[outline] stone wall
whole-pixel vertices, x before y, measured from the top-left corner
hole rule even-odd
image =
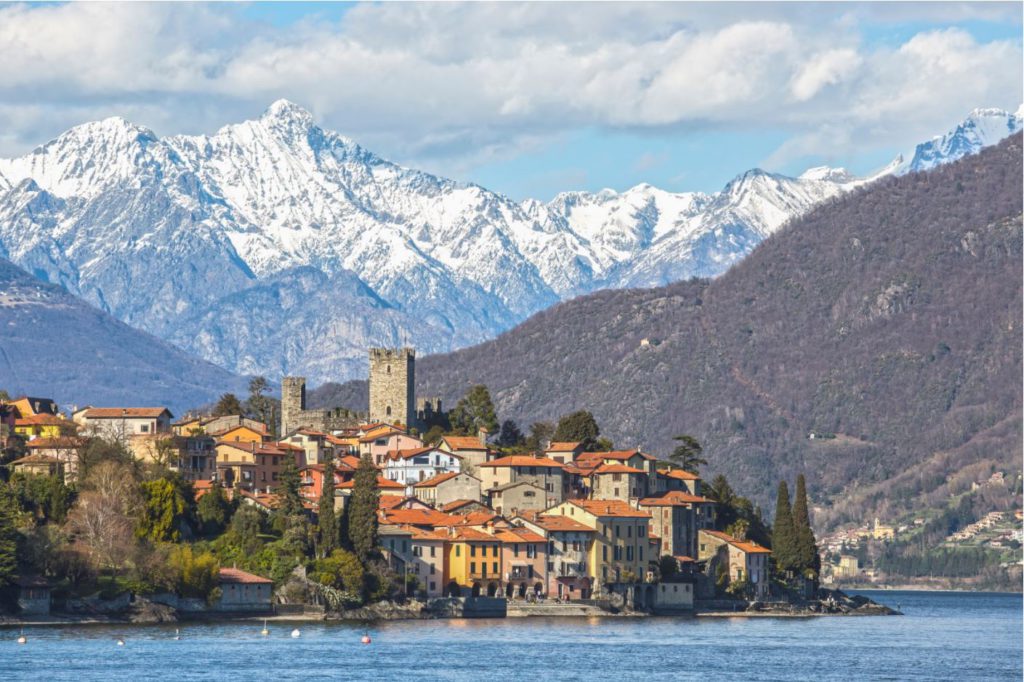
[[[307,428],[318,431],[329,432],[360,425],[365,415],[342,408],[306,410],[306,379],[302,377],[289,376],[282,378],[281,422],[280,436],[283,437],[298,428]]]

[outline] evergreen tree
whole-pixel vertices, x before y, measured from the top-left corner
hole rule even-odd
[[[810,525],[805,477],[801,473],[797,479],[795,496],[792,513],[794,527],[796,538],[796,563],[800,570],[813,570],[816,574],[820,569],[820,559],[814,535]]]
[[[498,421],[495,409],[489,391],[485,385],[474,385],[456,405],[449,415],[452,428],[461,433],[469,435],[474,435],[482,428],[493,434],[498,430]]]
[[[220,485],[214,485],[211,490],[201,497],[197,506],[197,516],[202,525],[203,532],[209,534],[216,534],[222,532],[226,527],[231,515],[232,507]]]
[[[670,460],[677,464],[685,471],[698,474],[700,466],[707,465],[708,461],[700,457],[703,451],[703,447],[693,436],[685,435],[675,435],[672,439],[679,443],[669,456]]]
[[[776,565],[780,570],[786,572],[795,570],[799,568],[796,564],[796,535],[793,521],[787,484],[783,480],[779,485],[778,489],[775,519],[772,530],[772,550]]]
[[[237,396],[232,393],[226,393],[221,395],[213,410],[212,415],[216,417],[234,415],[240,415],[244,412],[242,405]]]
[[[179,524],[183,520],[186,509],[186,502],[180,491],[173,482],[165,478],[145,482],[140,485],[143,501],[136,531],[137,536],[156,542],[170,541],[177,542],[180,538]]]
[[[506,420],[502,423],[499,437],[497,442],[500,446],[507,447],[512,447],[522,445],[525,439],[516,422],[512,420]]]
[[[19,534],[17,530],[16,521],[19,510],[15,497],[5,484],[0,483],[0,592],[11,586],[17,576],[18,550],[18,540]]]
[[[318,507],[318,554],[322,557],[329,557],[338,546],[339,537],[338,524],[334,509],[335,491],[334,477],[335,469],[332,455],[328,456],[324,466],[323,485]]]
[[[579,442],[583,444],[583,448],[588,451],[596,448],[600,434],[600,428],[591,412],[584,410],[581,410],[561,417],[555,429],[552,439],[558,442]]]
[[[533,423],[530,427],[530,434],[526,440],[526,445],[527,449],[533,452],[538,452],[547,446],[547,443],[551,441],[554,433],[554,426],[549,422],[544,421]]]
[[[250,394],[247,403],[251,415],[266,425],[271,426],[272,419],[270,399],[264,395],[270,386],[264,376],[254,376],[249,383],[249,390]]]
[[[377,537],[379,494],[377,479],[377,470],[369,455],[364,455],[357,468],[353,478],[353,490],[349,500],[347,513],[348,531],[354,552],[364,564],[374,551],[377,544]]]
[[[286,516],[300,515],[305,513],[299,492],[301,481],[293,456],[288,456],[281,471],[279,481],[280,486],[278,491],[282,498],[281,513]]]

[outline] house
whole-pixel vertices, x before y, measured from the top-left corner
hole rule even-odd
[[[13,461],[10,465],[15,474],[51,476],[58,475],[63,477],[64,473],[64,465],[62,461],[54,457],[40,454],[31,454]]]
[[[35,576],[24,576],[15,581],[18,588],[17,603],[19,611],[22,616],[46,616],[50,614],[51,604],[51,585],[43,578]]]
[[[382,496],[393,496],[406,497],[406,486],[400,483],[386,479],[378,474],[377,481],[379,494]],[[346,504],[354,489],[355,483],[354,478],[344,481],[336,486],[336,495],[340,497],[342,508]]]
[[[86,443],[85,439],[74,436],[63,436],[56,438],[36,438],[28,441],[26,445],[29,455],[38,455],[52,458],[61,462],[66,483],[71,482],[76,478],[81,451]]]
[[[409,525],[381,525],[379,531],[380,545],[391,567],[397,574],[414,578],[416,582],[416,593],[428,597],[443,597],[444,580],[445,536],[436,532]]]
[[[206,428],[205,432],[219,441],[226,442],[238,442],[261,443],[271,439],[264,425],[260,424],[262,428],[251,426],[247,424],[237,424],[220,429]]]
[[[655,475],[656,471],[657,458],[637,449],[628,450],[597,452],[585,452],[579,455],[573,462],[582,469],[593,469],[603,464],[621,464],[642,470],[650,477]]]
[[[715,563],[726,567],[729,582],[745,582],[749,584],[755,599],[764,600],[769,597],[770,584],[769,561],[771,550],[751,541],[741,540],[722,532],[711,530],[700,530],[698,537],[698,561],[708,561],[708,575],[715,576],[717,571]]]
[[[324,475],[326,470],[324,464],[313,464],[301,467],[299,471],[300,477],[300,495],[304,498],[316,503],[320,499],[324,486]],[[356,469],[343,461],[336,461],[334,465],[334,482],[335,490],[342,484],[352,480]]]
[[[472,528],[454,526],[449,528],[446,537],[447,557],[445,575],[445,594],[449,596],[497,596],[501,588],[501,541],[492,534]]]
[[[652,519],[651,532],[659,538],[659,545],[656,549],[658,556],[671,555],[695,556],[697,552],[697,534],[699,530],[712,527],[714,520],[714,502],[681,490],[671,490],[656,496],[643,498],[638,501],[638,509],[651,513]]]
[[[391,525],[414,526],[428,530],[433,530],[437,527],[451,523],[452,518],[448,515],[433,509],[378,509],[378,519],[380,525]]]
[[[221,590],[221,596],[216,609],[225,612],[268,612],[272,610],[272,603],[273,581],[269,579],[234,568],[220,568],[219,573],[219,586]]]
[[[486,442],[479,437],[446,435],[442,437],[439,447],[461,458],[464,463],[463,471],[484,477],[475,470],[488,460],[489,452]]]
[[[501,543],[502,568],[505,596],[511,598],[517,597],[524,598],[528,592],[538,596],[546,594],[548,581],[547,574],[548,563],[547,556],[547,541],[544,536],[526,527],[514,527],[509,529],[495,530],[494,535]]]
[[[563,599],[590,599],[593,581],[587,570],[589,553],[597,531],[593,528],[569,516],[537,514],[524,514],[516,517],[513,521],[544,536],[547,540],[547,594]]]
[[[460,472],[461,460],[456,456],[437,447],[428,446],[402,450],[393,450],[387,452],[383,467],[384,477],[410,486],[434,477],[439,474]]]
[[[408,435],[405,431],[390,426],[370,430],[369,434],[359,438],[359,457],[369,455],[374,463],[380,468],[386,465],[389,451],[410,450],[424,447],[423,441],[415,436]]]
[[[58,438],[64,436],[74,435],[76,428],[74,423],[58,415],[43,413],[15,418],[13,428],[14,432],[27,440],[38,438]]]
[[[476,499],[458,499],[441,506],[441,511],[447,514],[452,514],[461,515],[491,510],[483,503]]]
[[[218,441],[215,446],[216,455],[217,479],[226,487],[232,488],[237,485],[246,490],[269,490],[275,488],[287,458],[295,459],[295,454],[290,450],[283,449],[272,443],[259,443],[248,441],[226,442]]]
[[[699,475],[680,469],[659,469],[652,481],[652,487],[650,494],[654,495],[660,493],[675,490],[684,491],[694,495],[700,495],[701,486]]]
[[[210,436],[203,435],[189,436],[180,436],[170,432],[162,433],[141,433],[130,436],[128,445],[133,457],[144,462],[161,464],[172,470],[180,472],[184,478],[191,481],[212,479],[216,472],[215,440]]]
[[[648,537],[651,520],[650,514],[633,508],[621,500],[569,500],[550,509],[544,514],[567,516],[597,530],[588,559],[588,574],[595,578],[594,593],[603,594],[605,584],[642,581],[647,572],[649,562],[658,558],[650,556]]]
[[[510,483],[523,481],[531,483],[546,492],[547,498],[555,502],[561,501],[563,489],[563,464],[550,459],[533,455],[511,455],[485,462],[478,467],[485,492]]]
[[[479,501],[481,492],[481,482],[479,478],[459,471],[443,473],[413,484],[413,489],[416,495],[436,508],[441,508],[450,503],[458,501]]]
[[[188,416],[172,424],[172,429],[175,434],[185,436],[202,435],[219,435],[236,426],[245,426],[257,432],[270,434],[265,423],[240,415],[223,415],[221,416]]]
[[[575,460],[579,455],[583,453],[583,444],[579,442],[551,442],[544,451],[544,456],[563,464],[569,463]]]
[[[834,569],[833,574],[836,578],[857,578],[860,572],[859,560],[856,555],[841,555],[839,565]]]
[[[286,436],[282,441],[302,448],[304,452],[303,460],[304,464],[322,464],[337,454],[348,454],[348,447],[339,447],[330,436],[330,434],[310,429],[300,429]]]
[[[123,407],[101,408],[87,407],[74,413],[73,419],[86,433],[124,442],[135,434],[170,433],[173,414],[165,407]]]
[[[590,474],[591,486],[590,496],[594,499],[616,499],[628,502],[634,501],[646,495],[648,487],[647,483],[648,477],[646,471],[618,462],[612,463],[603,463],[596,467]]]
[[[22,396],[6,403],[14,407],[19,417],[25,417],[37,415],[48,415],[55,416],[59,415],[59,411],[57,403],[53,399],[24,396]]]
[[[556,501],[543,489],[531,481],[514,481],[489,489],[488,494],[491,508],[497,513],[511,516],[526,511],[539,511],[547,508]]]

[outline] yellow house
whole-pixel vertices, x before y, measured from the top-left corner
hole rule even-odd
[[[475,596],[496,596],[501,590],[501,559],[500,540],[493,535],[483,531],[465,527],[450,527],[447,537],[447,558],[445,569],[445,594],[451,596],[460,596],[465,593]]]
[[[652,521],[651,515],[633,508],[622,500],[569,500],[544,512],[548,516],[560,515],[569,517],[597,531],[588,553],[588,573],[596,579],[595,592],[604,592],[603,587],[610,583],[644,581],[648,572],[649,562],[658,559],[650,553],[649,532]]]
[[[213,436],[220,442],[235,442],[260,443],[268,439],[268,435],[265,431],[261,431],[246,425],[238,425],[219,432],[212,432],[208,434]]]
[[[26,417],[46,414],[53,415],[57,415],[59,411],[57,405],[52,399],[23,396],[16,399],[8,403],[16,408],[20,417]]]
[[[74,423],[56,415],[42,413],[15,419],[14,432],[28,439],[37,438],[59,438],[60,436],[73,434],[75,429]]]

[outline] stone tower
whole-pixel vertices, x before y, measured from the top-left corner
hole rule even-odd
[[[370,348],[369,394],[369,417],[371,422],[401,423],[408,427],[416,424],[415,403],[415,350],[409,347],[398,349]]]
[[[287,376],[282,378],[281,401],[281,437],[298,427],[303,425],[300,421],[306,406],[306,377]]]

